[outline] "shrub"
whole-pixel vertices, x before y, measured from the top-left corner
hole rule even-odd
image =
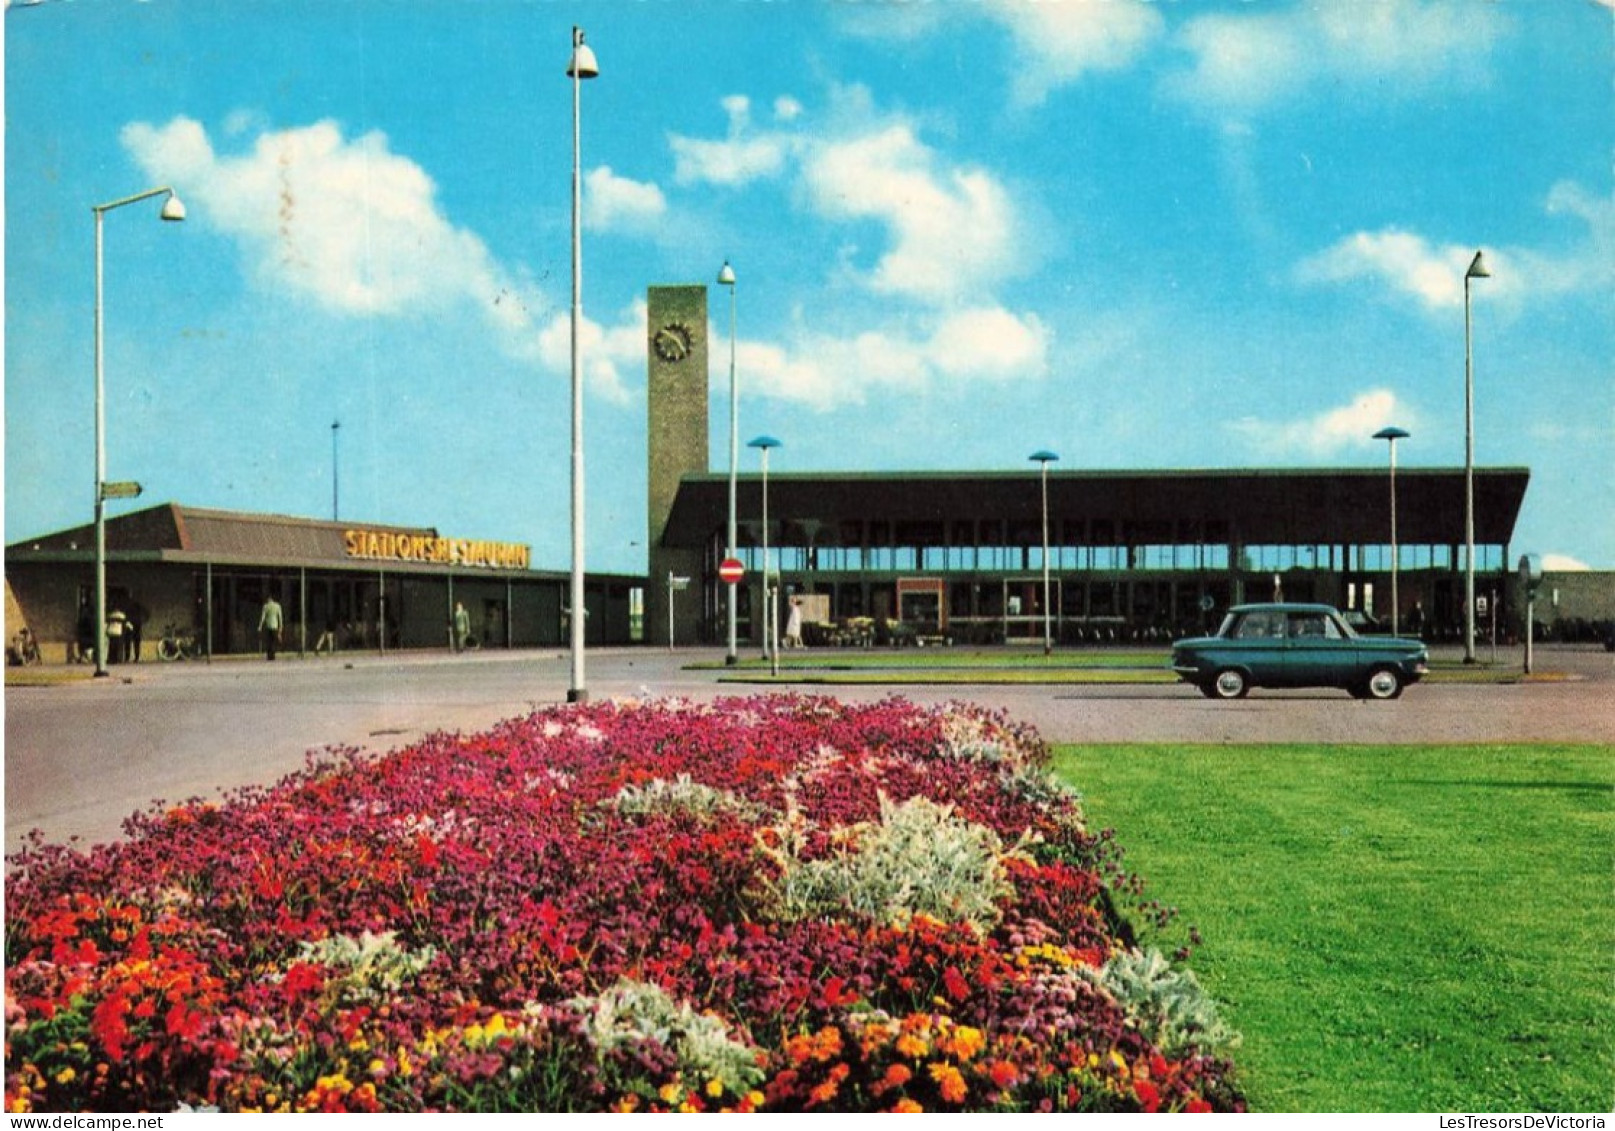
[[[1195,1048],[1221,1050],[1236,1047],[1241,1037],[1225,1025],[1213,1000],[1205,992],[1191,971],[1175,969],[1159,951],[1152,949],[1144,953],[1123,952],[1111,957],[1094,979],[1120,1002],[1127,1016],[1165,1055],[1176,1055]]]
[[[804,837],[790,825],[801,818],[792,806],[787,812],[786,824],[767,831],[778,847],[767,851],[780,869],[774,911],[786,919],[849,915],[877,923],[901,926],[918,913],[942,921],[962,921],[986,931],[999,917],[999,901],[1011,893],[1002,870],[1003,846],[990,828],[954,817],[954,806],[938,804],[920,795],[897,804],[880,794],[880,821],[861,823],[842,830],[835,850],[827,858],[803,860],[800,853]]]

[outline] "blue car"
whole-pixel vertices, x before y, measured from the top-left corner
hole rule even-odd
[[[1207,698],[1241,699],[1254,687],[1280,688],[1319,687],[1340,688],[1361,699],[1392,700],[1428,672],[1428,650],[1423,641],[1386,636],[1365,637],[1356,633],[1333,606],[1318,604],[1272,603],[1231,607],[1216,635],[1175,641],[1171,666],[1181,679],[1196,686]]]

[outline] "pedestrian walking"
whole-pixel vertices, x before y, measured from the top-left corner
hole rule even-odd
[[[265,600],[260,615],[259,629],[268,661],[275,661],[283,623],[282,607],[271,593]]]
[[[314,653],[318,655],[323,652],[334,655],[336,644],[336,623],[334,618],[328,617],[323,631],[314,646]]]
[[[456,653],[463,652],[466,647],[470,631],[470,620],[469,615],[462,602],[457,601],[455,607],[453,615],[453,648]]]

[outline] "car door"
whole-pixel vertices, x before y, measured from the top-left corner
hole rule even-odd
[[[1286,616],[1286,661],[1284,666],[1287,683],[1291,686],[1344,686],[1350,682],[1356,665],[1355,646],[1336,619],[1323,610],[1292,610]]]
[[[1265,686],[1284,686],[1288,679],[1285,649],[1285,619],[1282,611],[1274,609],[1256,609],[1246,613],[1233,628],[1227,649],[1228,662],[1245,669],[1254,684]]]

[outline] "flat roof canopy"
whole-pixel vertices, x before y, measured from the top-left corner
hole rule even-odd
[[[1216,523],[1242,545],[1372,545],[1389,543],[1389,469],[1344,469],[1115,472],[1049,470],[1048,501],[1052,532],[1058,534],[1060,522],[1114,522],[1117,542],[1169,543]],[[1040,471],[1034,465],[1021,472],[856,473],[769,473],[767,502],[772,522],[818,521],[817,545],[835,545],[842,522],[930,523],[992,519],[1039,524],[1041,519]],[[1398,542],[1407,545],[1459,545],[1465,541],[1463,469],[1397,469]],[[662,539],[667,547],[701,547],[728,522],[727,473],[684,476]],[[1527,468],[1488,468],[1475,470],[1475,541],[1483,545],[1506,545],[1511,539],[1530,476]],[[760,475],[742,475],[737,505],[742,523],[760,518]]]

